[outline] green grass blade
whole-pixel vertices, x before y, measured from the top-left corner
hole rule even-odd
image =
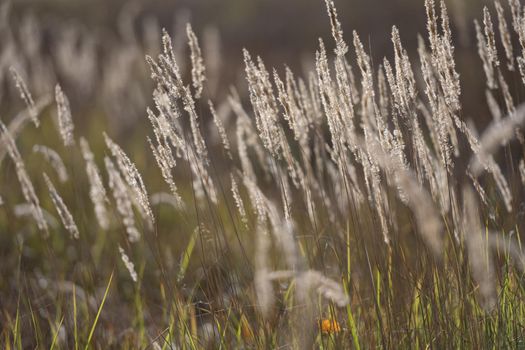
[[[100,316],[101,312],[106,300],[112,280],[113,276],[113,272],[112,272],[109,279],[104,295],[98,310],[94,321],[90,331],[86,345],[84,349],[84,350],[88,350],[89,346],[90,343]]]
[[[61,327],[64,320],[64,316],[62,316],[61,320],[58,326],[54,336],[53,339],[52,344],[51,342],[50,350],[53,350],[55,346],[59,333]]]
[[[180,282],[184,277],[186,272],[189,265],[191,255],[195,246],[197,236],[196,231],[195,232],[191,237],[182,256],[180,265],[179,270],[177,276],[177,281]]]
[[[351,303],[348,303],[346,307],[347,311],[347,316],[353,342],[356,350],[360,350],[360,345],[357,328],[353,314],[351,308]],[[343,287],[346,295],[350,298],[348,284],[348,282],[344,280]]]
[[[77,285],[73,284],[73,312],[74,332],[74,336],[75,350],[78,350],[78,336],[77,317],[77,312],[76,293],[76,286]]]

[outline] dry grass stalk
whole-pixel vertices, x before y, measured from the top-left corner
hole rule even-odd
[[[511,36],[508,27],[503,8],[499,0],[495,1],[495,7],[497,12],[498,22],[498,27],[500,35],[500,39],[502,44],[504,48],[507,61],[507,66],[510,71],[514,71],[515,69],[513,48]]]
[[[193,86],[195,90],[195,98],[197,99],[201,97],[204,88],[203,84],[206,79],[205,74],[205,70],[204,61],[202,57],[201,50],[196,36],[192,29],[191,25],[188,23],[186,27],[186,31],[188,39],[188,43],[190,48],[191,54],[192,72],[192,78]]]
[[[84,138],[80,138],[80,145],[83,158],[86,164],[86,174],[90,185],[89,194],[91,201],[93,205],[98,224],[104,230],[109,229],[109,215],[106,208],[106,204],[108,201],[105,188],[98,168],[95,162],[93,153],[92,153],[88,143]]]
[[[17,176],[24,197],[27,203],[31,205],[31,213],[36,222],[39,229],[45,232],[46,238],[48,234],[48,228],[41,209],[39,200],[32,183],[27,173],[26,167],[13,138],[4,123],[0,122],[0,127],[4,141],[5,141],[8,154],[13,162],[14,163]]]
[[[44,173],[43,175],[50,194],[51,198],[56,209],[63,224],[66,229],[71,235],[74,239],[79,239],[79,231],[77,226],[69,210],[58,193],[48,176]]]
[[[69,101],[58,83],[55,88],[55,95],[57,106],[59,131],[65,146],[70,146],[75,143],[73,134],[74,126],[73,122],[70,108]]]
[[[233,175],[234,174],[230,174],[231,182],[231,189],[235,204],[239,213],[241,217],[241,220],[246,227],[248,224],[248,220],[244,203],[240,194],[238,186]]]
[[[230,148],[230,143],[227,136],[223,123],[221,119],[217,113],[211,101],[208,102],[209,106],[211,114],[212,114],[214,123],[220,136],[222,145],[226,153],[230,159],[233,159]]]
[[[121,258],[121,259],[129,273],[132,280],[136,283],[138,282],[138,276],[135,270],[134,264],[133,263],[125,252],[123,248],[120,246],[118,247]]]
[[[25,103],[27,107],[30,117],[36,127],[38,127],[40,123],[38,119],[38,112],[36,107],[32,96],[24,80],[19,73],[16,68],[10,67],[9,69],[13,79],[22,99]]]
[[[33,152],[42,154],[45,159],[49,162],[56,172],[61,183],[65,183],[64,182],[68,181],[68,174],[66,168],[62,159],[58,153],[54,150],[46,146],[40,145],[33,145]]]
[[[118,212],[122,219],[130,242],[137,242],[140,238],[140,234],[135,225],[135,221],[132,206],[132,200],[129,194],[129,190],[121,175],[115,166],[113,162],[108,156],[104,158],[107,173],[109,178],[109,186],[112,191],[114,199],[116,203]]]
[[[135,165],[118,145],[114,142],[104,133],[105,141],[113,156],[116,160],[120,171],[126,180],[128,186],[133,191],[135,200],[141,213],[152,225],[156,222],[150,205],[148,195],[141,175]]]

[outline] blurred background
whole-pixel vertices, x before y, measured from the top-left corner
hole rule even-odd
[[[18,0],[13,2],[13,7],[16,13],[31,12],[44,22],[51,23],[70,21],[84,25],[89,30],[118,36],[118,19],[124,10],[132,7],[137,20],[136,29],[140,30],[140,21],[145,20],[153,20],[163,27],[171,28],[176,21],[178,13],[185,12],[196,29],[214,25],[220,32],[226,52],[238,52],[243,46],[263,54],[283,57],[292,64],[299,54],[310,53],[317,47],[317,37],[329,35],[328,18],[324,16],[325,8],[323,0],[179,0],[172,1],[160,0],[141,1],[108,0],[77,1],[62,0]],[[413,33],[405,38],[407,45],[415,45],[417,33],[425,30],[424,0],[338,0],[336,4],[345,31],[348,35],[354,29],[370,40],[375,53],[379,56],[386,54],[389,48],[389,39],[387,34],[395,23],[403,33]],[[447,0],[446,2],[456,27],[469,27],[460,29],[472,32],[472,19],[479,18],[483,7],[492,1],[475,0]],[[470,33],[461,33],[469,37]]]
[[[151,91],[147,69],[143,63],[145,54],[155,55],[159,52],[161,28],[166,28],[174,38],[180,65],[184,68],[187,55],[185,23],[190,21],[202,44],[211,86],[209,95],[218,99],[228,93],[230,84],[237,85],[242,92],[243,76],[242,48],[246,48],[254,55],[261,55],[267,66],[281,69],[287,64],[298,74],[311,69],[319,36],[331,47],[330,27],[323,0],[189,0],[171,1],[151,0],[147,1],[99,0],[82,1],[62,0],[17,0],[3,4],[2,33],[3,39],[0,45],[6,46],[5,35],[12,36],[18,47],[3,55],[1,65],[24,65],[23,69],[36,93],[42,93],[49,85],[46,80],[59,81],[72,100],[73,109],[81,113],[90,113],[86,105],[103,109],[116,132],[124,132],[143,116]],[[351,43],[351,32],[357,30],[377,65],[384,56],[392,57],[390,35],[392,24],[398,26],[404,43],[411,56],[416,59],[417,35],[426,31],[424,0],[335,0],[347,42]],[[492,1],[472,0],[447,0],[455,38],[458,69],[462,76],[464,113],[473,118],[483,127],[489,120],[486,107],[478,102],[484,98],[483,74],[477,53],[473,20],[482,17],[482,8]],[[17,28],[6,34],[6,27]],[[25,54],[15,54],[15,50],[23,50]]]

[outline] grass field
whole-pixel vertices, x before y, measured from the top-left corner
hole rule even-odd
[[[236,87],[220,86],[221,57],[214,54],[213,40],[204,46],[189,24],[177,33],[149,30],[155,38],[148,46],[131,40],[101,55],[79,36],[58,42],[54,59],[38,55],[42,41],[30,21],[17,28],[0,28],[4,44],[0,48],[0,94],[4,103],[0,120],[0,347],[7,349],[284,349],[525,348],[525,258],[521,242],[525,221],[525,104],[525,10],[518,0],[495,1],[473,25],[480,59],[470,64],[484,68],[485,92],[478,102],[488,107],[491,123],[481,131],[463,107],[461,73],[455,66],[454,40],[445,3],[425,0],[427,32],[419,38],[418,54],[410,58],[397,27],[391,29],[392,56],[374,63],[360,33],[343,33],[333,0],[325,0],[332,37],[320,39],[312,71],[300,74],[286,67],[272,68],[246,50],[238,54],[244,59],[244,80]],[[69,93],[67,86],[82,86],[84,94]],[[71,106],[85,106],[79,118]],[[127,121],[112,117],[112,113],[128,115]],[[0,19],[8,12],[6,5],[0,9]]]

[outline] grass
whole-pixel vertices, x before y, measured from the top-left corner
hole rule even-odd
[[[493,123],[478,136],[461,104],[461,72],[456,72],[453,45],[446,9],[426,0],[429,35],[421,42],[419,57],[409,58],[396,28],[392,30],[393,57],[376,66],[354,32],[352,54],[341,27],[333,1],[326,1],[334,42],[332,55],[321,40],[315,59],[315,70],[301,78],[288,69],[269,71],[261,59],[244,52],[248,90],[219,99],[206,89],[206,57],[202,58],[197,37],[189,25],[190,68],[181,71],[168,33],[162,33],[162,53],[146,59],[154,87],[148,118],[137,122],[123,137],[113,136],[103,113],[95,112],[89,121],[69,120],[68,91],[57,86],[59,113],[52,103],[36,108],[22,74],[15,73],[16,83],[28,104],[18,118],[1,118],[11,132],[3,131],[2,149],[8,152],[0,167],[0,277],[0,342],[5,349],[114,349],[347,348],[525,348],[524,257],[521,247],[525,171],[522,127],[525,122],[520,71],[504,68],[500,45],[487,11],[477,39],[485,73]],[[66,181],[40,152],[33,152],[34,145],[43,145],[60,155],[69,177]],[[35,199],[27,195],[29,182],[47,221],[39,230],[37,208],[19,205]],[[524,34],[515,30],[509,34],[517,65],[523,58],[516,44]],[[80,135],[87,139],[94,156],[91,164],[80,144]],[[38,110],[39,127],[30,123],[30,110]],[[108,226],[99,219],[101,211],[108,217]],[[22,121],[19,133],[11,127]],[[212,100],[218,112],[208,110]],[[507,80],[517,82],[510,89]]]

